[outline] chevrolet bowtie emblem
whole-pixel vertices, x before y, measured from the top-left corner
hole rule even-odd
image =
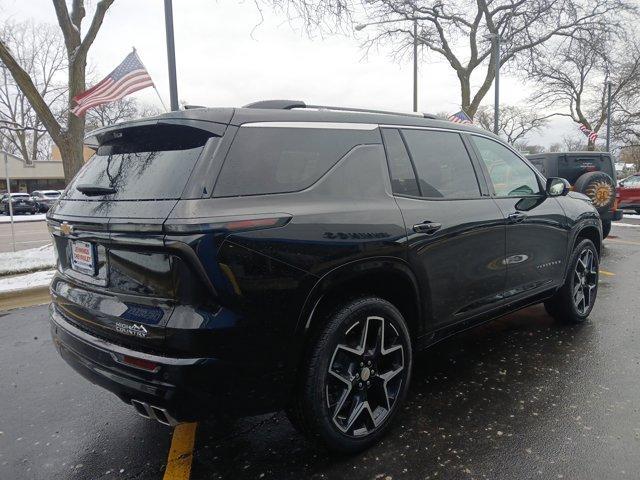
[[[69,235],[74,232],[74,227],[66,222],[63,222],[60,226],[60,230],[63,235]]]

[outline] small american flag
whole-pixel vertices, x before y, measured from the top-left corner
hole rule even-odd
[[[583,124],[579,124],[581,125],[579,127],[582,132],[588,139],[591,143],[595,143],[596,139],[597,140],[598,136],[597,132],[591,130]]]
[[[91,88],[73,98],[76,103],[71,112],[77,116],[83,116],[88,109],[123,98],[127,95],[147,87],[154,85],[150,76],[134,49],[123,61],[120,65],[113,70],[110,74],[97,84]]]
[[[473,124],[473,122],[470,118],[463,110],[460,111],[449,116],[448,120],[455,123],[466,124]]]

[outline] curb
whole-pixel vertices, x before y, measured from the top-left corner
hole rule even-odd
[[[44,304],[49,303],[51,299],[49,289],[49,285],[44,286],[32,287],[24,289],[0,292],[0,311],[4,311],[19,308]]]

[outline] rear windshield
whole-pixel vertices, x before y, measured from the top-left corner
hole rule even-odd
[[[43,192],[43,196],[51,198],[56,198],[60,196],[60,192]]]
[[[217,140],[212,134],[191,128],[174,126],[170,128],[155,127],[151,129],[130,129],[137,131],[100,147],[97,152],[75,178],[67,191],[66,199],[89,200],[99,199],[120,200],[160,200],[180,198],[189,177],[208,139]],[[85,185],[115,189],[115,193],[106,195],[88,196],[76,189],[81,185]]]
[[[373,136],[371,130],[315,128],[254,127],[243,127],[238,131],[222,168],[214,189],[214,197],[220,197],[292,192],[302,190],[313,184],[344,156],[348,152],[359,144],[372,143]]]
[[[559,176],[565,178],[572,184],[576,182],[579,177],[585,173],[593,171],[601,171],[608,174],[614,178],[612,164],[610,157],[606,156],[596,156],[590,157],[570,156],[568,155],[560,160],[559,169]]]

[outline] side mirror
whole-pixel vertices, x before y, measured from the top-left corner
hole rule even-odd
[[[569,182],[566,179],[557,177],[552,177],[547,179],[546,188],[546,192],[548,196],[553,197],[559,196],[563,196],[567,195],[570,190],[571,186]]]

